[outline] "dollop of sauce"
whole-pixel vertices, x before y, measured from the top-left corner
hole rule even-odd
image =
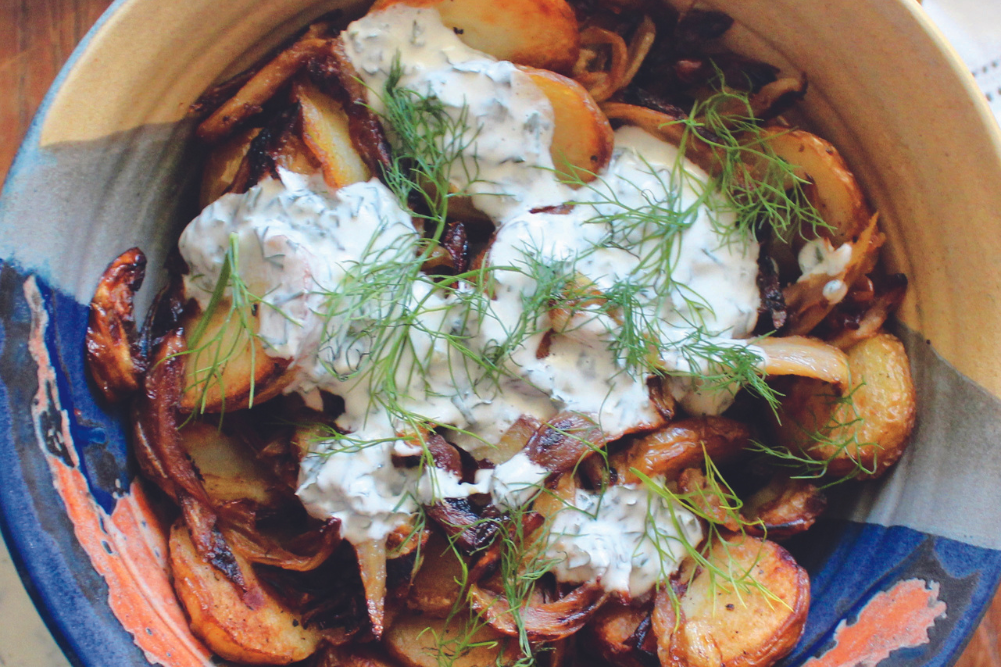
[[[558,512],[553,519],[546,557],[555,560],[554,571],[559,582],[580,583],[598,580],[607,591],[624,593],[633,598],[644,595],[676,569],[687,553],[684,542],[694,548],[702,541],[702,530],[698,519],[669,500],[651,491],[645,486],[622,485],[609,487],[602,493],[578,489],[571,505]]]
[[[852,257],[852,246],[848,242],[835,249],[829,239],[820,237],[807,242],[800,251],[798,255],[798,262],[801,272],[798,283],[816,275],[836,277],[840,275],[845,271]]]
[[[633,286],[630,304],[644,321],[656,323],[657,350],[672,391],[692,414],[718,414],[730,404],[733,392],[707,390],[698,380],[713,364],[685,351],[688,344],[750,347],[744,340],[754,328],[758,306],[756,242],[742,232],[707,175],[680,155],[678,149],[635,127],[618,129],[611,163],[593,183],[575,190],[556,179],[550,154],[554,123],[551,103],[524,72],[465,46],[432,9],[396,5],[353,22],[343,34],[347,53],[369,89],[369,102],[377,111],[383,107],[380,94],[398,62],[401,87],[436,97],[452,119],[470,123],[451,171],[453,188],[471,193],[473,204],[494,221],[497,231],[485,262],[492,269],[491,297],[471,313],[457,293],[444,294],[429,280],[416,280],[387,296],[361,298],[332,312],[330,302],[358,277],[351,272],[366,261],[414,255],[420,237],[408,213],[385,186],[375,180],[330,192],[321,181],[283,172],[240,195],[227,194],[188,225],[178,246],[190,269],[185,290],[206,307],[233,243],[239,250],[238,273],[262,300],[259,335],[270,355],[290,360],[297,379],[290,387],[316,406],[320,390],[342,397],[345,408],[335,423],[343,437],[315,439],[301,465],[298,494],[312,516],[341,519],[343,537],[354,543],[380,539],[409,520],[419,506],[443,498],[488,493],[501,508],[519,507],[537,493],[548,473],[521,453],[467,485],[445,471],[397,466],[393,458],[413,454],[413,428],[396,417],[402,410],[451,431],[450,439],[476,458],[524,414],[544,420],[565,409],[594,417],[609,440],[663,423],[649,392],[646,373],[627,366],[616,346],[622,325],[613,311],[579,311],[568,326],[553,334],[552,314],[527,306],[534,296],[547,297],[539,267],[562,270],[603,294]],[[639,596],[669,569],[648,538],[650,525],[699,541],[696,517],[641,487],[610,487],[603,498],[579,491],[574,509],[562,513],[552,549],[567,556],[556,572],[564,582],[600,578],[607,588]],[[393,358],[394,411],[355,372],[385,353],[363,334],[372,323],[403,321],[403,354]],[[460,334],[464,345],[475,353],[507,348],[494,373],[466,360],[445,334]]]

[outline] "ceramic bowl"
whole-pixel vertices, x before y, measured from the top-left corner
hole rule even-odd
[[[142,309],[154,292],[166,252],[195,211],[198,152],[184,111],[203,89],[223,75],[237,71],[317,16],[337,6],[356,11],[362,3],[271,0],[119,0],[85,39],[51,90],[7,179],[0,208],[0,503],[3,530],[33,598],[73,663],[90,666],[160,664],[177,667],[211,664],[209,654],[190,634],[167,580],[164,538],[130,461],[122,410],[103,408],[85,378],[82,347],[89,299],[106,263],[136,244],[151,258]],[[1001,135],[968,73],[912,0],[744,0],[717,3],[739,22],[731,37],[735,49],[809,75],[810,90],[803,109],[809,123],[841,149],[879,210],[890,240],[887,263],[910,276],[911,289],[895,326],[909,349],[921,400],[912,447],[892,473],[877,483],[847,486],[828,517],[789,546],[813,578],[813,601],[804,637],[786,665],[947,665],[957,656],[993,595],[1001,570],[1001,337]]]

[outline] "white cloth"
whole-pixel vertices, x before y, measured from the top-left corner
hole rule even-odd
[[[1001,121],[1001,0],[925,0],[923,5],[928,14],[946,36],[969,67],[975,79],[986,96],[997,118]]]

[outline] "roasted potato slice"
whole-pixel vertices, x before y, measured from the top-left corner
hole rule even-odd
[[[200,203],[202,207],[207,206],[222,196],[233,182],[242,163],[250,148],[252,140],[261,132],[260,128],[250,128],[213,147],[205,161],[201,186]]]
[[[718,541],[708,556],[711,563],[745,583],[736,585],[723,581],[709,569],[704,569],[696,575],[680,598],[680,616],[676,624],[658,623],[658,651],[662,665],[693,667],[767,667],[791,651],[801,636],[809,607],[810,584],[808,575],[780,545],[748,536]]]
[[[498,633],[488,626],[483,626],[470,633],[466,614],[460,612],[449,623],[442,619],[434,619],[423,616],[406,614],[399,616],[385,634],[385,645],[390,655],[406,667],[440,667],[439,655],[443,653],[449,657],[448,663],[455,667],[477,667],[513,664],[518,658],[517,641]],[[460,644],[468,648],[457,655],[455,647]]]
[[[184,426],[180,431],[182,445],[197,467],[207,494],[216,504],[242,500],[250,500],[261,506],[275,506],[279,501],[279,483],[257,462],[253,452],[236,436],[220,431],[218,424],[195,421]]]
[[[299,101],[302,123],[302,135],[305,143],[320,163],[325,182],[333,190],[355,183],[369,180],[372,174],[354,147],[349,125],[349,118],[341,103],[320,91],[318,87],[306,80],[295,83],[295,98]]]
[[[249,563],[237,555],[236,559],[243,573],[246,592],[242,592],[199,556],[194,547],[187,527],[179,520],[172,528],[169,542],[170,558],[175,590],[191,621],[191,630],[212,650],[225,659],[248,664],[283,665],[305,659],[315,652],[321,636],[316,630],[305,627],[301,618],[281,604],[268,588],[257,579]]]
[[[828,142],[808,132],[781,128],[763,130],[763,139],[778,156],[796,168],[798,175],[811,181],[806,188],[808,196],[822,218],[833,229],[822,234],[829,235],[835,247],[854,238],[865,228],[873,213],[855,177],[837,150]]]
[[[547,70],[525,68],[525,71],[548,98],[553,108],[555,119],[555,129],[551,149],[552,159],[558,173],[562,178],[587,182],[594,180],[596,174],[609,163],[614,145],[614,133],[609,121],[588,92],[576,81]]]
[[[774,435],[780,445],[822,461],[829,460],[828,473],[839,477],[860,471],[863,478],[879,477],[899,459],[905,449],[916,416],[916,396],[906,352],[901,342],[891,334],[883,333],[855,344],[847,352],[852,384],[845,395],[818,380],[797,379],[782,401],[781,424],[775,424]]]
[[[432,531],[424,550],[424,562],[414,579],[406,603],[407,607],[431,617],[444,618],[453,610],[462,593],[462,585],[464,578],[463,565],[453,548],[448,544],[448,540],[437,531]]]
[[[292,380],[292,375],[288,373],[289,361],[269,356],[261,342],[255,338],[256,318],[251,318],[252,333],[238,321],[238,316],[232,313],[228,303],[220,302],[209,317],[196,346],[192,347],[192,337],[199,325],[199,315],[194,313],[185,318],[183,325],[189,350],[185,357],[185,390],[181,399],[181,409],[187,412],[196,411],[210,413],[236,410],[262,403],[279,394]]]
[[[438,10],[445,25],[455,31],[466,44],[499,59],[522,65],[568,74],[577,59],[580,48],[579,30],[574,12],[566,0],[507,0],[500,7],[495,0],[377,0],[371,10],[377,11],[396,4],[418,7],[432,7]]]

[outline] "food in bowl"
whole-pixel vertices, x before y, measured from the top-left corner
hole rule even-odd
[[[588,662],[587,650],[610,663],[770,665],[791,651],[801,634],[809,604],[809,576],[776,541],[807,530],[824,510],[823,484],[880,475],[901,456],[913,424],[916,400],[903,345],[881,327],[906,290],[906,279],[881,273],[877,257],[884,238],[857,181],[834,147],[788,120],[807,88],[805,76],[783,77],[771,66],[717,50],[731,21],[721,13],[692,10],[678,15],[658,5],[522,0],[499,7],[485,1],[381,1],[352,23],[321,20],[268,61],[206,93],[196,105],[199,138],[210,146],[203,179],[203,211],[182,232],[170,280],[138,333],[131,304],[146,265],[135,248],[109,266],[93,300],[86,348],[91,374],[108,401],[131,400],[137,461],[174,507],[169,551],[175,590],[196,635],[224,659],[250,664],[512,664]]]

